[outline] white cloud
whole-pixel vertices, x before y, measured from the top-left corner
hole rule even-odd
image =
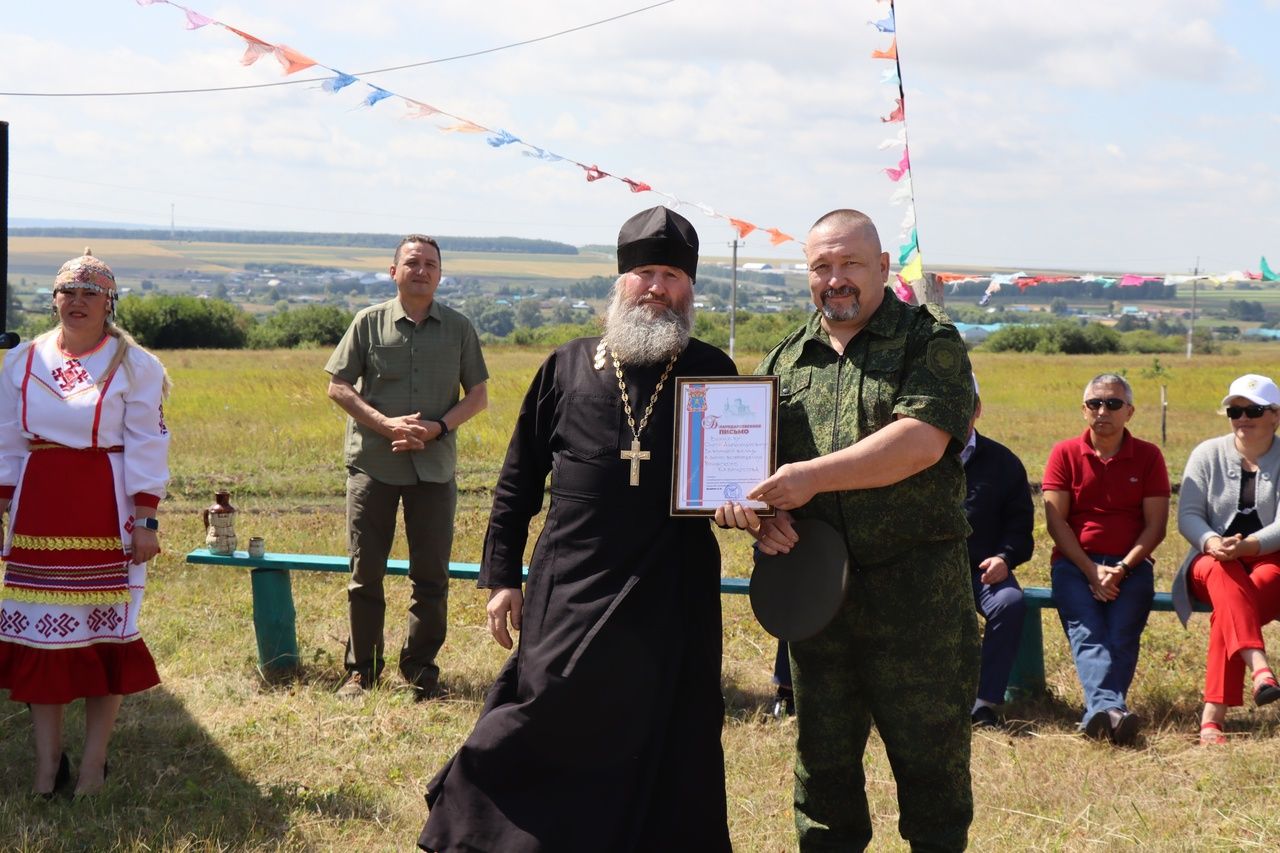
[[[1013,254],[1044,261],[1110,251],[1123,234],[1138,258],[1184,254],[1199,198],[1245,199],[1252,213],[1233,224],[1200,228],[1237,253],[1274,238],[1280,182],[1264,129],[1277,127],[1277,71],[1269,56],[1228,28],[1239,9],[1216,0],[1081,0],[951,0],[945,4],[903,4],[898,13],[911,144],[925,257]],[[581,32],[481,57],[370,77],[372,83],[514,134],[529,142],[760,224],[798,232],[825,209],[852,204],[866,209],[892,235],[903,212],[886,204],[893,187],[881,171],[899,156],[875,146],[898,128],[881,122],[895,93],[877,81],[886,64],[868,56],[889,40],[865,23],[888,13],[883,4],[796,0],[785,6],[683,0]],[[251,227],[369,230],[427,228],[445,233],[515,233],[607,243],[625,215],[660,198],[632,194],[615,181],[587,182],[577,167],[523,158],[513,145],[495,151],[474,135],[440,134],[441,119],[404,120],[402,104],[390,100],[362,111],[359,86],[331,96],[304,85],[186,97],[97,99],[0,99],[0,113],[13,123],[14,216],[60,216],[73,206],[147,212],[149,221],[166,221],[171,199],[191,220]],[[0,89],[56,91],[233,85],[283,80],[270,57],[244,69],[239,39],[212,27],[188,33],[172,8],[82,2],[65,3],[70,29],[20,5],[9,11],[0,43]],[[325,63],[353,72],[480,50],[619,14],[642,4],[617,0],[562,0],[551,7],[512,0],[423,2],[295,0],[253,5],[241,1],[196,8],[265,38],[286,42]],[[1277,24],[1278,0],[1235,0],[1251,4],[1257,28]],[[727,225],[690,212],[709,246],[732,236]],[[105,49],[86,51],[80,29],[93,32]],[[82,175],[96,176],[111,189],[69,182]]]

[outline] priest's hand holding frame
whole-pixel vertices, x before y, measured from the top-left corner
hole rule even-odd
[[[491,590],[486,610],[489,632],[498,644],[509,651],[513,646],[513,639],[508,628],[508,617],[510,622],[510,628],[518,633],[521,629],[523,602],[523,591],[518,588],[501,588]]]
[[[800,540],[793,526],[791,513],[779,509],[774,517],[760,518],[750,507],[734,502],[727,502],[716,509],[714,519],[717,526],[727,529],[732,528],[747,530],[757,541],[762,552],[769,555],[788,552]]]

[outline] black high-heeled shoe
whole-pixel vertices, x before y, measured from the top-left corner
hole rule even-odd
[[[39,796],[46,800],[51,800],[57,795],[66,790],[70,784],[71,779],[70,764],[67,754],[63,752],[60,757],[58,769],[56,773],[53,787],[51,791],[39,793]]]
[[[79,800],[96,796],[102,789],[101,787],[99,790],[91,793],[74,792],[71,797],[73,803]],[[103,770],[103,788],[105,788],[105,783],[109,776],[109,761],[104,759]]]

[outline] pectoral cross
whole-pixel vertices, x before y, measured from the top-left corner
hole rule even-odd
[[[644,451],[640,449],[640,443],[638,438],[633,438],[631,445],[630,450],[626,450],[620,451],[620,458],[630,462],[630,472],[629,485],[634,486],[639,486],[639,465],[641,461],[646,461],[650,459],[651,455],[649,451]]]

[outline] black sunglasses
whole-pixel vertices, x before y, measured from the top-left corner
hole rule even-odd
[[[1233,420],[1241,418],[1243,416],[1252,419],[1256,419],[1262,416],[1265,412],[1273,410],[1271,406],[1258,405],[1256,404],[1245,407],[1231,406],[1226,407],[1225,411],[1228,418]]]
[[[1126,400],[1119,398],[1112,397],[1110,398],[1091,398],[1084,401],[1084,405],[1089,409],[1094,411],[1098,411],[1104,406],[1111,411],[1117,411],[1126,405]]]

